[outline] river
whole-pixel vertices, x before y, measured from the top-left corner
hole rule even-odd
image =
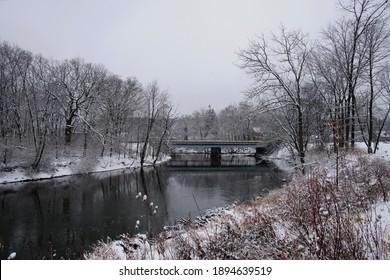
[[[1,206],[0,211],[0,238],[2,259],[6,259],[11,252],[16,252],[16,259],[80,259],[85,251],[100,240],[114,239],[125,233],[147,233],[151,236],[161,231],[164,226],[175,225],[180,218],[194,218],[207,209],[229,205],[236,201],[241,202],[263,194],[273,188],[280,187],[287,175],[270,162],[263,162],[258,165],[253,157],[237,156],[222,156],[221,160],[212,160],[206,155],[178,155],[167,163],[156,168],[132,171],[128,169],[124,170],[86,175],[78,175],[34,182],[0,185]],[[143,194],[137,198],[138,193]],[[139,226],[135,225],[139,220]]]

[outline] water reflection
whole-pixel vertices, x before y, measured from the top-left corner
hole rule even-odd
[[[194,217],[209,208],[227,205],[237,200],[245,200],[262,193],[264,190],[280,186],[283,173],[270,164],[255,165],[254,158],[223,157],[216,167],[208,157],[199,156],[195,157],[178,157],[167,165],[158,168],[135,171],[128,170],[90,175],[67,177],[31,183],[2,185],[0,188],[1,207],[0,212],[0,241],[4,246],[2,254],[3,260],[12,252],[17,252],[17,259],[48,259],[55,258],[76,259],[82,257],[83,252],[99,240],[109,237],[115,238],[124,233],[148,232],[150,234],[159,233],[164,225],[172,225],[181,217]],[[139,192],[148,196],[146,201],[136,197]],[[140,221],[139,229],[135,228],[136,219]],[[153,207],[149,206],[153,201]]]

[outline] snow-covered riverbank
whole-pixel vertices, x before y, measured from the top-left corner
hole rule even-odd
[[[0,171],[0,184],[5,184],[7,183],[40,180],[72,175],[111,171],[121,169],[136,169],[141,167],[140,163],[138,159],[128,158],[122,158],[105,156],[105,157],[91,159],[91,158],[74,157],[70,158],[64,158],[54,161],[51,165],[51,167],[44,171],[40,171],[34,172],[30,170],[17,167],[7,171]],[[144,165],[149,166],[153,165],[153,158],[146,158]],[[166,156],[157,162],[157,164],[170,160],[170,156]]]
[[[186,220],[177,228],[169,228],[152,240],[142,233],[136,236],[123,235],[121,240],[102,242],[96,245],[94,249],[85,255],[85,259],[390,259],[390,179],[389,144],[381,144],[378,155],[365,155],[357,152],[341,155],[339,169],[335,167],[333,155],[321,159],[321,164],[312,165],[306,175],[298,175],[287,185],[253,201],[226,209],[217,209],[194,221]]]

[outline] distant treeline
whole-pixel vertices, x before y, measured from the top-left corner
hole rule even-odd
[[[156,81],[144,86],[135,78],[122,78],[109,72],[104,66],[85,62],[80,57],[62,61],[50,60],[5,42],[0,42],[0,149],[1,163],[5,165],[26,164],[36,169],[44,159],[51,161],[62,156],[75,156],[92,157],[108,155],[139,157],[142,164],[150,152],[156,160],[162,153],[168,132],[173,122],[173,106],[170,101],[167,91],[161,90]],[[137,142],[137,145],[130,145],[129,142]]]

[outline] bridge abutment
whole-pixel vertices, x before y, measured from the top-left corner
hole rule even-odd
[[[212,167],[216,167],[221,166],[221,148],[219,147],[211,147],[210,156],[211,165]]]
[[[264,154],[265,150],[265,148],[261,147],[256,147],[255,156],[257,158],[261,158],[262,154]]]

